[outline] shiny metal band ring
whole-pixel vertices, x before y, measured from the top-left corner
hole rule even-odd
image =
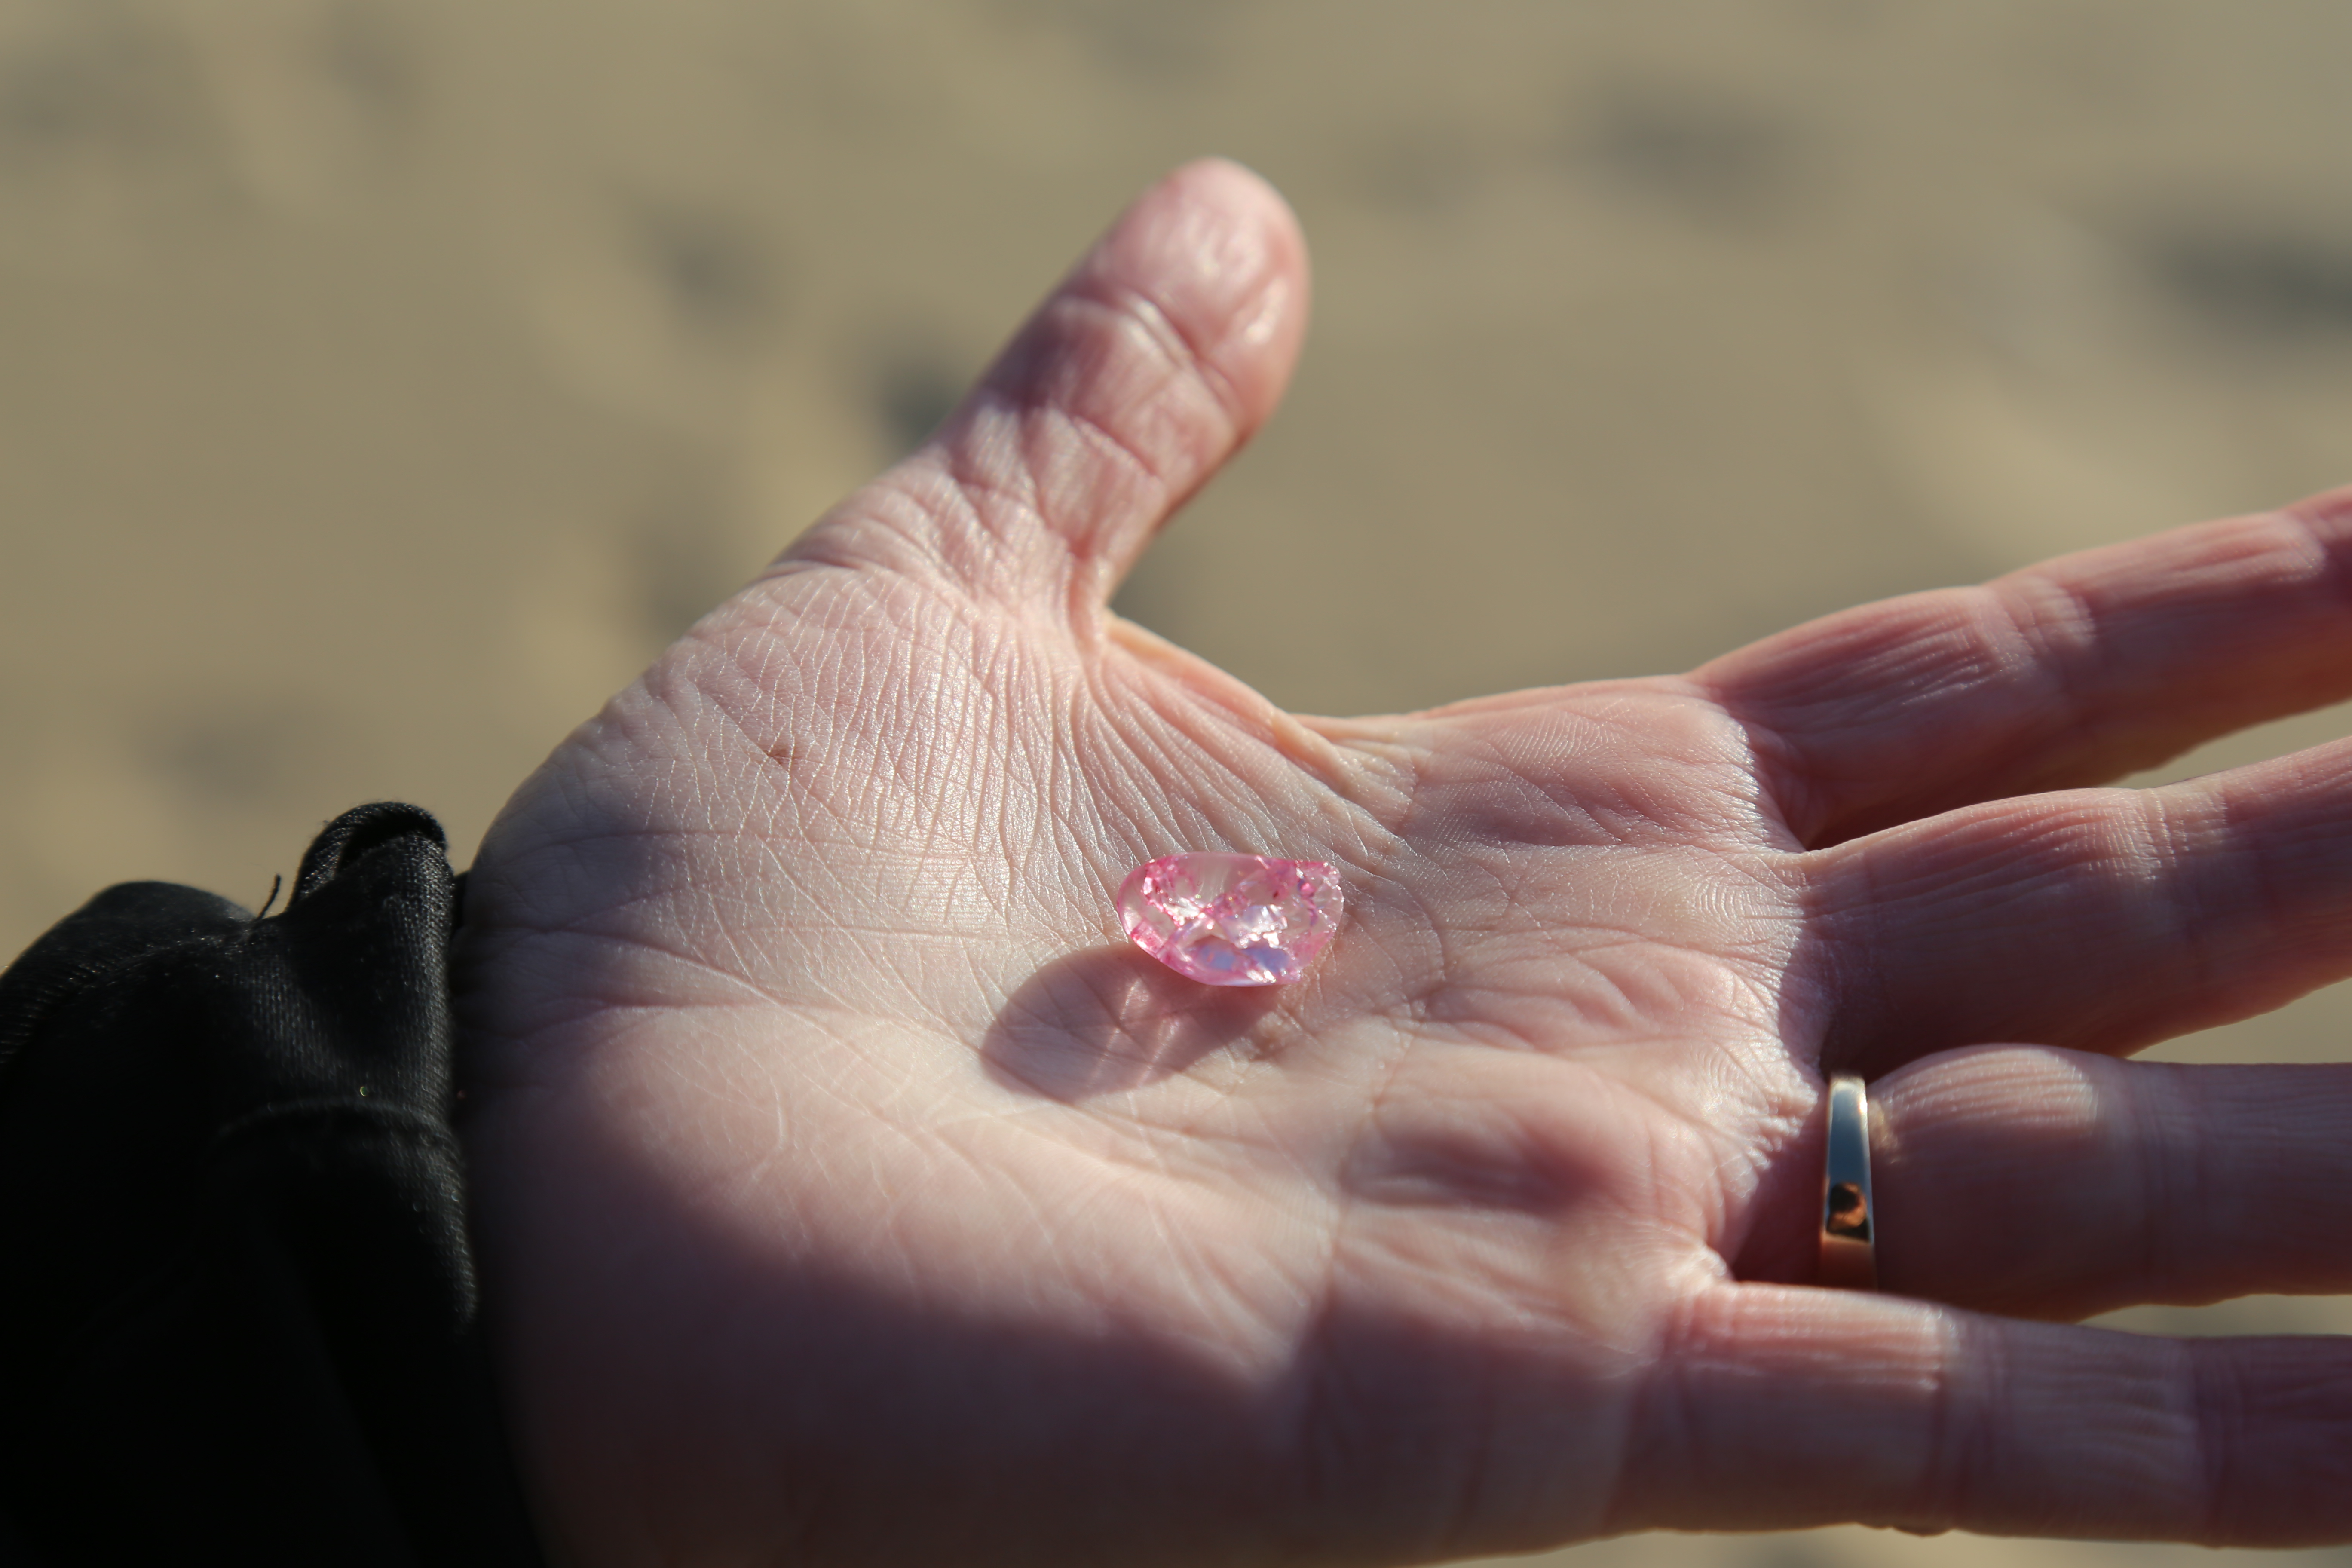
[[[1871,1181],[1868,1102],[1863,1080],[1851,1073],[1833,1075],[1829,1086],[1825,1167],[1822,1201],[1818,1282],[1824,1287],[1873,1291],[1878,1287],[1874,1251],[1875,1216]]]

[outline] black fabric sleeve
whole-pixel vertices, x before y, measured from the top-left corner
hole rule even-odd
[[[200,1562],[338,1564],[340,1568],[537,1564],[541,1561],[504,1443],[481,1341],[453,1104],[447,955],[459,898],[438,824],[415,807],[379,804],[346,813],[310,846],[284,912],[266,919],[184,886],[141,882],[110,888],[50,931],[0,977],[0,1560],[43,1564]]]

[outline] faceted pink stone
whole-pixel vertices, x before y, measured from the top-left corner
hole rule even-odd
[[[1343,909],[1343,889],[1336,868],[1325,862],[1226,853],[1187,853],[1161,857],[1137,868],[1124,881],[1116,900],[1126,934],[1142,950],[1182,975],[1208,984],[1232,986],[1290,984],[1298,981],[1336,932]]]

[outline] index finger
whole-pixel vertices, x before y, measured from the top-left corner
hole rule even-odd
[[[1794,836],[1815,847],[1986,799],[2106,782],[2222,733],[2352,696],[2352,488],[2273,512],[2204,524],[2053,560],[1978,586],[1915,595],[1849,610],[1776,636],[1705,666],[1696,676],[1752,732],[1769,782]]]

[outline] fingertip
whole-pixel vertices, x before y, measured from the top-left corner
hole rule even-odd
[[[1212,157],[1191,162],[1166,174],[1129,206],[1073,274],[1072,286],[1117,300],[1147,300],[1219,388],[1241,440],[1271,414],[1286,384],[1305,328],[1308,298],[1308,268],[1305,237],[1288,204],[1265,178],[1233,160]]]

